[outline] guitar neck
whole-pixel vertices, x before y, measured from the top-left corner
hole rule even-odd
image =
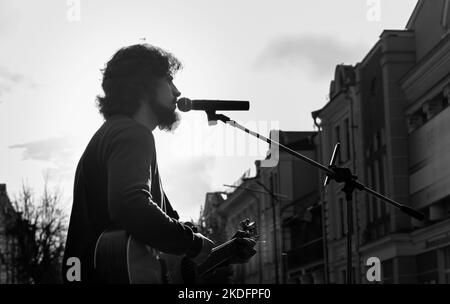
[[[212,249],[211,253],[205,262],[197,267],[197,273],[201,276],[221,265],[226,262],[234,256],[238,251],[239,246],[236,242],[236,238],[234,238]],[[258,236],[256,234],[256,226],[254,222],[249,222],[251,220],[247,219],[241,222],[242,229],[241,234],[244,232],[245,237],[250,237],[248,236],[253,235],[251,238],[255,240]]]
[[[198,266],[197,270],[199,275],[202,275],[212,270],[228,260],[232,257],[235,251],[234,241],[231,240],[218,246],[213,248],[207,260],[202,264]]]

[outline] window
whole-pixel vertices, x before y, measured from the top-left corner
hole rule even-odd
[[[374,221],[374,215],[375,211],[373,207],[373,196],[368,196],[370,195],[366,196],[368,205],[368,222],[370,223]],[[369,165],[367,169],[368,183],[369,187],[373,188],[373,185],[372,180],[373,182],[372,175],[372,169],[370,165]]]
[[[335,136],[336,140],[335,143],[340,143],[340,128],[338,124],[335,128]],[[339,150],[338,157],[337,159],[339,164],[342,162],[342,159],[340,151]]]
[[[344,121],[345,129],[345,142],[346,156],[346,160],[350,160],[350,127],[349,120],[347,117]]]
[[[450,246],[448,246],[442,249],[444,258],[444,268],[445,282],[443,283],[450,283]]]
[[[386,284],[392,284],[394,283],[393,266],[393,259],[389,259],[389,260],[384,261],[381,263],[382,267],[382,275],[383,283]]]
[[[437,256],[436,251],[430,251],[417,256],[417,267],[418,279],[418,283],[434,283],[438,282],[438,273]]]
[[[383,158],[380,158],[378,161],[378,192],[382,194],[385,194],[385,182],[384,169]],[[385,202],[381,201],[381,216],[385,215],[387,213],[386,211],[387,207]]]
[[[373,144],[372,146],[373,152],[376,152],[380,149],[380,145],[378,132],[376,132],[373,137]]]
[[[341,237],[344,237],[347,233],[347,220],[346,207],[346,203],[343,198],[339,198],[338,205],[339,205],[340,213],[340,218],[341,230],[340,228],[341,233]]]
[[[373,174],[374,174],[373,178],[373,182],[374,190],[378,192],[380,191],[380,182],[379,184],[380,179],[379,168],[379,164],[378,160],[375,160],[373,164]],[[376,215],[375,219],[380,217],[381,215],[381,205],[385,203],[380,201],[374,197],[374,203],[376,210]]]
[[[342,281],[340,281],[344,284],[348,283],[347,282],[347,270],[346,268],[342,270],[341,271],[341,277]],[[356,281],[356,272],[355,267],[352,267],[352,283],[355,283]]]
[[[367,223],[369,223],[373,220],[371,220],[372,216],[372,212],[371,208],[370,197],[367,193],[365,196],[366,215],[366,219]]]
[[[378,212],[378,208],[377,200],[375,196],[372,196],[372,221],[374,221],[379,217]],[[370,176],[371,186],[376,189],[376,180],[374,176],[375,172],[374,173],[373,165],[370,165],[370,171],[369,169]]]
[[[269,242],[266,242],[266,246],[273,246],[274,242],[274,232],[273,228],[269,230]],[[268,248],[268,254],[269,262],[273,262],[275,257],[274,254],[274,250]],[[272,226],[273,227],[273,224]]]
[[[374,78],[371,80],[370,87],[370,92],[372,96],[376,96],[377,90],[377,80],[378,79]]]
[[[449,3],[450,4],[448,0],[446,0],[444,6],[443,14],[442,15],[441,24],[442,26],[445,30],[447,33],[449,30],[449,25],[450,7]]]

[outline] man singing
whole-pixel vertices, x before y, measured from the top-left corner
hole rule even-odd
[[[178,221],[179,217],[168,200],[161,185],[152,131],[157,127],[163,130],[172,130],[179,118],[175,111],[177,98],[181,95],[171,79],[181,66],[180,62],[171,54],[159,48],[148,45],[134,45],[120,49],[108,62],[104,71],[102,85],[104,95],[97,98],[99,110],[106,120],[89,142],[78,164],[75,177],[73,203],[63,263],[63,278],[67,282],[66,273],[70,265],[65,265],[70,257],[77,257],[81,264],[81,283],[104,282],[104,278],[99,277],[94,268],[94,258],[96,243],[103,231],[113,228],[122,229],[141,242],[159,251],[175,255],[185,255],[198,264],[205,261],[213,246],[213,242],[199,233],[194,233],[191,227]]]

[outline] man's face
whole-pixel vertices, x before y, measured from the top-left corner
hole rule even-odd
[[[176,128],[177,123],[179,119],[179,115],[175,112],[176,108],[176,103],[177,99],[181,94],[173,83],[172,77],[163,77],[165,78],[160,78],[157,82],[155,93],[155,100],[149,104],[156,115],[158,120],[158,126],[160,129],[170,131]]]

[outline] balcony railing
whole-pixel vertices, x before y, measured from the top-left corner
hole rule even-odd
[[[374,241],[383,237],[391,233],[390,218],[390,214],[386,214],[372,222],[368,223],[366,228],[363,234],[362,244],[363,242],[363,244]]]
[[[287,252],[287,267],[292,268],[297,267],[311,263],[323,260],[323,245],[322,238],[317,239],[297,247]]]

